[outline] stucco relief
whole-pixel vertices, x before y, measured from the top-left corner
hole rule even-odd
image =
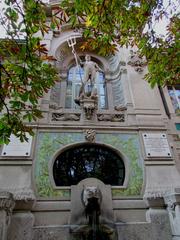
[[[131,50],[130,53],[130,57],[128,63],[128,65],[130,65],[136,69],[134,70],[140,73],[143,72],[144,68],[147,64],[147,63],[144,57],[139,56],[137,51],[135,51]]]
[[[96,138],[96,131],[92,129],[89,129],[85,130],[85,139],[89,142],[95,142]]]
[[[52,113],[52,117],[51,121],[79,121],[80,119],[80,114],[76,113],[75,114],[71,113],[73,114],[69,113]]]
[[[106,121],[115,122],[124,122],[125,120],[125,115],[123,114],[99,114],[97,115],[98,121],[104,121],[108,122]]]
[[[84,99],[80,101],[80,105],[82,109],[84,112],[85,119],[89,120],[93,120],[93,119],[95,115],[95,113],[97,109],[97,99],[94,100],[89,98],[85,98],[87,99]]]

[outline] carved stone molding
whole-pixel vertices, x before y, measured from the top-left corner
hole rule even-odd
[[[3,191],[1,192],[0,190],[0,210],[4,210],[9,214],[11,214],[15,205],[15,202],[13,198],[13,194],[9,192]]]
[[[146,190],[143,198],[147,201],[149,206],[162,206],[167,205],[169,208],[174,209],[174,207],[177,203],[180,204],[180,188],[175,188],[168,186],[166,187],[161,187],[155,188],[157,187],[147,188]]]
[[[124,122],[125,120],[125,115],[123,114],[99,114],[97,115],[98,121],[113,122]]]
[[[72,113],[74,114],[66,113],[52,113],[52,119],[50,120],[55,121],[79,121],[80,119],[80,114],[78,113]]]
[[[130,53],[130,58],[128,62],[128,65],[130,65],[136,69],[134,70],[140,73],[143,72],[144,69],[143,69],[145,65],[146,67],[147,63],[145,59],[145,58],[142,57],[138,55],[138,52],[136,51],[131,50]]]
[[[85,139],[89,142],[95,142],[96,136],[96,131],[92,129],[89,129],[85,130]]]
[[[144,196],[145,200],[147,198],[159,198],[159,197],[163,198],[164,196],[173,192],[174,188],[170,186],[164,187],[157,187],[153,186],[155,187],[150,187],[146,188]]]
[[[25,202],[31,201],[35,201],[36,198],[35,197],[33,190],[29,188],[9,188],[5,190],[1,190],[0,188],[0,191],[6,191],[13,195],[13,199],[16,201],[27,201]]]

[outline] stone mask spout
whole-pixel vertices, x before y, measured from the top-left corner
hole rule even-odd
[[[102,197],[100,190],[96,187],[93,186],[89,187],[85,187],[83,190],[83,194],[82,192],[83,198],[83,203],[85,207],[85,214],[87,219],[88,217],[88,223],[91,227],[92,226],[95,224],[97,227],[99,224],[99,217],[101,212],[100,209],[100,205]]]

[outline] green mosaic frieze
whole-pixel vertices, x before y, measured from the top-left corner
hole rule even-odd
[[[112,191],[112,195],[115,196],[133,196],[140,195],[141,193],[142,186],[143,182],[143,163],[140,151],[140,144],[138,138],[139,137],[135,134],[101,134],[96,137],[99,141],[112,146],[118,150],[126,156],[126,160],[128,161],[129,169],[129,176],[128,185],[126,189],[113,189]]]
[[[51,183],[50,178],[50,174],[49,163],[52,159],[56,152],[60,150],[67,145],[82,142],[84,142],[84,136],[83,132],[81,133],[42,132],[41,132],[39,132],[36,147],[35,171],[35,175],[36,191],[39,197],[70,197],[70,190],[66,189],[54,189]],[[140,195],[143,183],[143,164],[142,157],[140,151],[140,145],[139,140],[137,134],[121,134],[117,133],[111,134],[96,134],[96,142],[101,143],[107,144],[118,150],[120,152],[126,157],[127,165],[129,170],[128,183],[127,188],[123,189],[117,188],[112,190],[113,196],[129,196]]]

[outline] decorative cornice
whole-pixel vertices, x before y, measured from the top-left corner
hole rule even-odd
[[[27,201],[25,202],[31,201],[35,201],[36,198],[35,197],[33,190],[29,188],[7,188],[9,189],[5,189],[1,190],[0,188],[0,193],[1,191],[4,192],[10,192],[8,193],[12,195],[14,200],[17,201]]]
[[[169,186],[165,187],[151,188],[146,189],[145,193],[143,198],[145,199],[150,207],[155,206],[162,206],[167,205],[169,208],[174,209],[175,205],[180,204],[180,188],[168,187]]]
[[[174,187],[166,186],[168,187],[148,187],[145,192],[144,197],[146,199],[153,199],[160,198],[164,197],[164,196],[172,193],[173,191],[174,193]]]

